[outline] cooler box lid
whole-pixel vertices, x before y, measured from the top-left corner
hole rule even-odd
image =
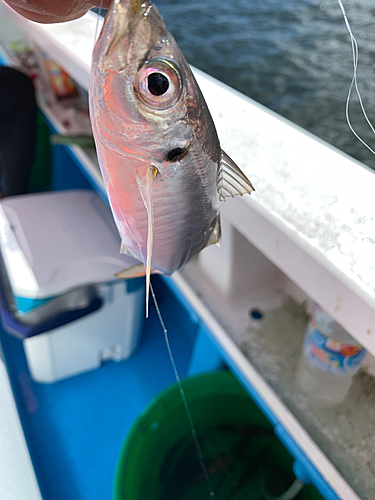
[[[109,208],[94,191],[75,190],[10,197],[0,201],[0,246],[13,294],[19,297],[26,297],[35,299],[56,296],[69,289],[89,284],[115,280],[114,274],[139,262],[128,256],[120,255],[120,239]]]

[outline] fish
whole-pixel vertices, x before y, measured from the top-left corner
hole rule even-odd
[[[106,16],[101,33],[95,45],[90,75],[89,96],[90,115],[98,158],[112,212],[121,238],[121,253],[129,254],[139,261],[138,265],[117,274],[120,279],[145,275],[147,291],[151,273],[170,275],[195,257],[204,247],[220,242],[220,202],[236,195],[250,194],[254,189],[250,181],[235,163],[221,148],[214,123],[200,89],[186,60],[154,4],[148,0],[114,0]]]

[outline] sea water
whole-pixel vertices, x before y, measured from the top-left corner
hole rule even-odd
[[[375,158],[354,136],[347,125],[345,115],[345,103],[352,76],[353,66],[350,40],[338,2],[322,0],[234,0],[230,2],[222,0],[191,1],[177,0],[158,0],[157,5],[169,29],[175,37],[188,62],[261,103],[375,169]],[[370,119],[375,119],[375,3],[371,0],[342,0],[359,46],[359,58],[358,81],[362,97]],[[352,124],[362,138],[374,148],[375,138],[362,115],[357,99],[353,97],[350,112]]]

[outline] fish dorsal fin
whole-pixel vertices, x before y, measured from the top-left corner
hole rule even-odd
[[[220,201],[225,201],[225,198],[229,197],[233,197],[236,195],[250,194],[254,189],[251,183],[240,169],[230,157],[221,149],[221,157],[217,183],[219,196]]]

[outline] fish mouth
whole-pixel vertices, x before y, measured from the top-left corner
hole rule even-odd
[[[118,72],[123,72],[128,65],[137,70],[141,64],[149,58],[150,53],[154,48],[157,52],[161,52],[168,37],[168,32],[162,19],[157,9],[150,0],[114,0],[112,8],[107,14],[108,20],[108,27],[106,31],[107,39],[106,49],[104,53],[104,65],[107,70]]]
[[[135,14],[137,13],[141,6],[143,2],[140,0],[130,0],[130,3],[133,10]]]
[[[126,55],[131,45],[130,40],[131,31],[135,29],[135,24],[139,24],[135,18],[139,20],[142,16],[142,11],[149,6],[148,0],[143,2],[140,0],[114,0],[111,9],[106,16],[107,34],[109,41],[104,54],[104,65],[106,69],[120,71],[124,68],[115,63],[118,58],[123,67],[127,59]]]

